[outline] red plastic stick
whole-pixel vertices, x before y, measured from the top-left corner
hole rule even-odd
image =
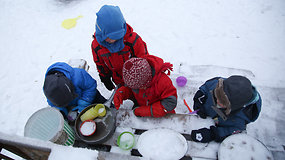
[[[191,114],[192,111],[188,105],[185,99],[184,100],[183,99],[184,103],[187,107]]]

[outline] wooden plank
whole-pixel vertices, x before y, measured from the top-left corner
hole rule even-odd
[[[47,148],[39,147],[26,144],[15,142],[10,141],[0,140],[0,144],[1,148],[3,148],[23,158],[28,159],[46,160],[47,160],[51,151],[51,149]]]
[[[144,159],[142,157],[127,155],[116,153],[111,152],[107,152],[99,151],[98,158],[96,159],[101,160],[114,160],[118,159],[119,160],[119,159],[124,160],[140,160]]]

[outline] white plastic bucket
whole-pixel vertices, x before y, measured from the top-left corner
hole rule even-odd
[[[26,137],[34,138],[46,141],[50,141],[55,143],[58,144],[69,146],[73,145],[75,140],[75,135],[73,130],[64,119],[60,111],[55,108],[51,107],[47,107],[42,109],[41,109],[34,113],[28,120],[25,126],[24,135]]]

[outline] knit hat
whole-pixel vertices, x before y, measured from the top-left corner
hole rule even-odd
[[[60,72],[55,72],[57,73],[49,74],[46,76],[43,88],[45,96],[56,106],[59,107],[64,107],[68,105],[71,101],[77,97],[76,93],[75,95],[74,87],[72,83],[64,74]]]
[[[214,92],[217,99],[225,106],[226,106],[226,111],[225,111],[227,115],[231,112],[235,111],[241,108],[252,99],[253,93],[252,85],[249,79],[245,77],[236,75],[228,78],[224,80],[222,78],[220,79]]]
[[[126,85],[131,88],[134,89],[146,88],[150,87],[150,85],[152,80],[152,76],[151,67],[147,60],[142,58],[131,58],[124,63],[123,68],[123,79]]]

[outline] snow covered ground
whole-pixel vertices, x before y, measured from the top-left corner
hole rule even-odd
[[[284,115],[285,111],[285,64],[285,9],[285,0],[279,0],[155,0],[143,0],[139,1],[127,0],[107,0],[103,1],[85,0],[20,0],[14,1],[0,0],[0,62],[1,66],[0,79],[1,90],[0,95],[0,131],[6,134],[23,135],[25,123],[34,112],[48,105],[42,91],[44,75],[48,66],[55,62],[68,60],[74,58],[82,58],[88,61],[90,68],[90,73],[98,82],[98,88],[105,97],[109,97],[111,93],[101,84],[92,58],[91,47],[92,35],[95,30],[96,13],[103,4],[111,4],[120,6],[126,20],[142,38],[146,42],[150,53],[174,64],[174,73],[170,76],[174,79],[180,75],[186,76],[189,82],[185,88],[179,88],[179,104],[176,112],[186,113],[187,109],[181,100],[186,99],[188,104],[192,105],[191,96],[204,81],[215,76],[229,76],[233,74],[241,74],[248,77],[260,92],[263,99],[262,111],[258,120],[248,126],[248,134],[262,141],[268,148],[284,151],[285,139]],[[75,28],[68,30],[61,27],[61,22],[66,19],[76,17],[80,15],[84,16],[78,22]],[[276,158],[285,158],[284,153]]]

